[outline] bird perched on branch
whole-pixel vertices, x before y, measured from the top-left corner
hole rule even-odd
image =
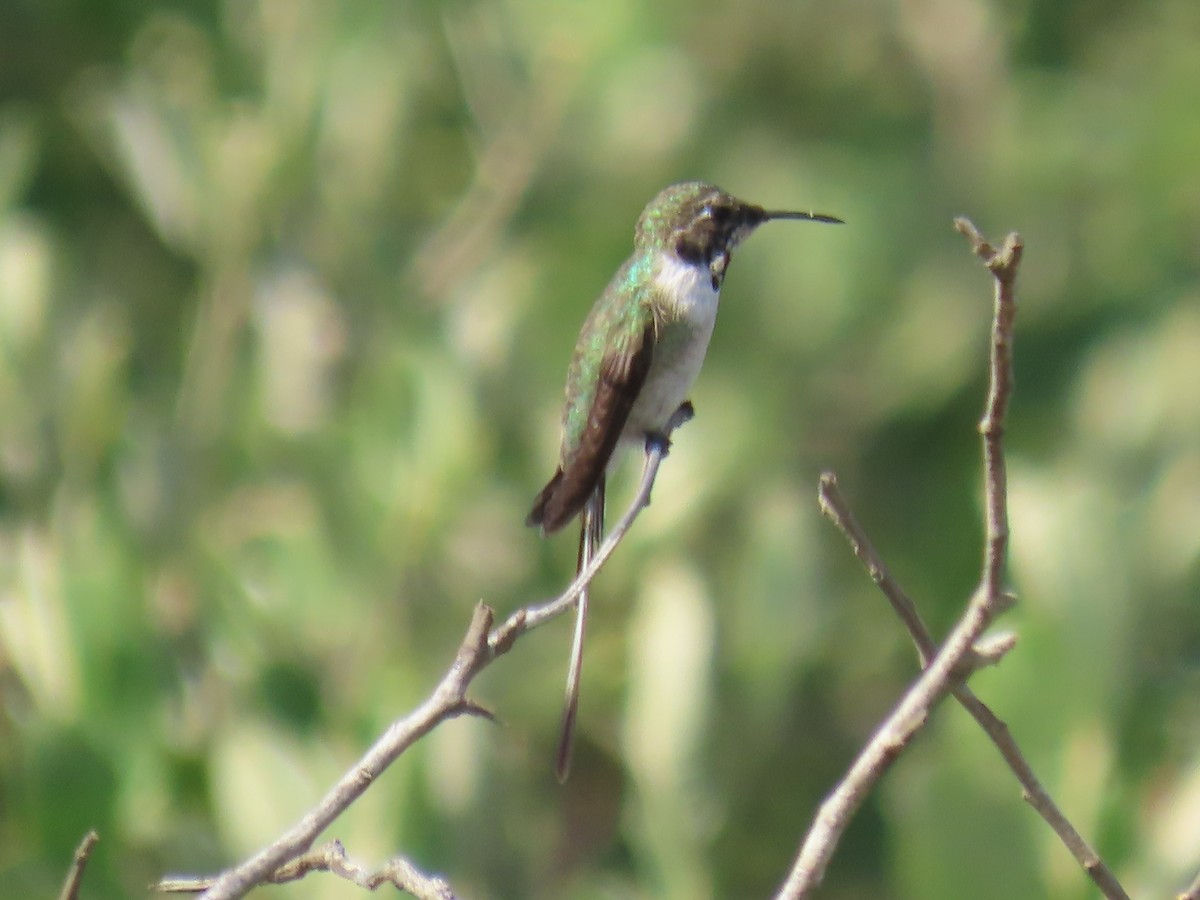
[[[840,224],[840,218],[808,212],[774,211],[737,199],[711,184],[693,181],[665,187],[645,208],[637,221],[633,253],[602,292],[583,325],[568,369],[558,469],[535,499],[526,523],[549,535],[582,514],[577,571],[584,570],[602,541],[606,477],[621,447],[660,438],[671,417],[684,403],[706,355],[717,312],[720,289],[734,248],[759,225],[779,218]],[[556,771],[561,782],[569,775],[589,594],[587,587],[579,594]]]

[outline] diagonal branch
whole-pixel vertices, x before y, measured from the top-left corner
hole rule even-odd
[[[350,859],[340,841],[336,840],[302,854],[269,874],[264,881],[270,884],[283,884],[299,880],[316,870],[329,872],[367,890],[374,891],[387,883],[413,896],[433,900],[455,900],[455,896],[447,882],[443,878],[427,876],[402,856],[394,857],[378,869],[372,871]],[[164,880],[155,885],[155,889],[167,893],[199,893],[213,886],[218,880],[214,877],[201,878],[180,878]]]
[[[985,488],[985,551],[980,583],[963,614],[944,644],[855,760],[847,774],[821,806],[787,878],[777,895],[778,900],[796,900],[809,895],[818,885],[848,823],[872,789],[926,721],[933,706],[967,677],[978,662],[974,646],[992,621],[1014,601],[1002,588],[1008,541],[1006,473],[1003,445],[1003,428],[1013,384],[1011,348],[1016,309],[1014,287],[1023,247],[1019,236],[1011,233],[997,252],[966,219],[958,219],[954,225],[971,239],[974,251],[983,259],[996,281],[989,358],[989,387],[980,431],[982,435]],[[907,623],[915,613],[909,602],[901,614]],[[871,571],[878,582],[887,576],[883,569]],[[924,657],[933,648],[920,649]]]
[[[72,864],[69,870],[59,895],[59,900],[77,900],[85,868],[99,840],[99,834],[94,830],[90,830],[81,841],[73,856]]]
[[[963,682],[950,691],[993,742],[1021,785],[1023,797],[1048,824],[1108,900],[1128,900],[1128,896],[1111,871],[1057,806],[1031,768],[1005,723]],[[913,640],[923,668],[936,653],[936,645],[912,601],[895,580],[844,500],[832,472],[822,475],[819,493],[822,511],[845,536],[853,551],[899,615]],[[1200,900],[1200,896],[1189,899]]]
[[[776,896],[778,900],[796,900],[810,895],[820,882],[842,834],[870,791],[925,723],[932,708],[959,680],[961,668],[973,650],[973,646],[998,612],[999,604],[991,602],[986,593],[977,591],[946,643],[870,740],[839,784],[821,806],[786,881]]]
[[[282,867],[307,853],[321,834],[366,791],[404,751],[442,722],[463,714],[491,717],[489,713],[466,696],[471,681],[494,660],[508,652],[520,636],[568,610],[620,543],[639,514],[648,504],[661,461],[668,454],[670,433],[692,417],[692,406],[686,402],[674,415],[662,434],[648,441],[641,482],[633,502],[605,540],[591,563],[558,598],[518,609],[500,626],[493,628],[493,610],[479,603],[454,662],[429,697],[415,710],[393,723],[364,755],[301,820],[278,839],[242,863],[213,879],[169,878],[151,886],[158,892],[204,892],[202,900],[236,900],[258,885],[271,880]],[[442,880],[426,876],[409,866],[419,878],[411,878],[403,889],[424,900],[445,900],[447,888]]]

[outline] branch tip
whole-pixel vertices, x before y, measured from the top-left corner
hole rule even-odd
[[[457,653],[452,669],[466,672],[468,677],[488,662],[489,654],[489,634],[494,617],[494,611],[487,605],[481,602],[476,605],[469,626]]]
[[[974,253],[986,262],[994,255],[995,251],[991,244],[986,240],[971,220],[965,217],[956,217],[953,222],[956,230],[967,238],[971,245]]]
[[[988,395],[980,430],[984,440],[985,500],[985,557],[980,586],[973,593],[962,616],[939,649],[912,603],[893,578],[838,491],[836,475],[828,471],[821,473],[818,491],[820,508],[846,538],[856,556],[901,617],[916,643],[923,670],[819,809],[784,884],[776,895],[777,900],[798,900],[809,895],[820,882],[841,834],[866,794],[922,726],[935,705],[950,691],[992,740],[1022,786],[1022,792],[1109,900],[1129,900],[1121,885],[1060,812],[1037,779],[1002,721],[971,692],[965,681],[977,667],[997,663],[1016,643],[1015,634],[981,637],[994,618],[1016,600],[999,586],[1005,564],[1008,539],[1006,473],[1002,436],[1012,381],[1011,341],[1015,309],[1014,284],[1024,245],[1016,232],[1009,234],[999,252],[967,218],[960,216],[953,223],[992,274],[995,283]],[[1200,900],[1200,880],[1196,884],[1182,900]]]
[[[1024,243],[1018,232],[1010,232],[999,250],[987,240],[973,223],[965,217],[959,217],[954,220],[954,228],[966,237],[970,243],[973,253],[981,259],[997,280],[1006,285],[1012,285],[1023,253]]]
[[[980,665],[985,666],[995,665],[1018,644],[1018,636],[1013,632],[1004,632],[981,639],[974,644],[973,651]]]
[[[71,865],[59,895],[59,900],[74,900],[78,897],[85,868],[99,840],[99,835],[95,829],[91,829],[84,836],[74,852]]]
[[[496,724],[500,724],[499,720],[494,712],[483,705],[469,699],[464,699],[459,705],[457,711],[460,714],[481,718]]]

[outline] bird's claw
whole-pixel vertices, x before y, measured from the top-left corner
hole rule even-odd
[[[689,401],[684,401],[671,416],[662,430],[650,431],[646,433],[646,453],[657,451],[664,457],[669,454],[671,443],[669,435],[675,430],[693,418],[695,413],[693,404]]]

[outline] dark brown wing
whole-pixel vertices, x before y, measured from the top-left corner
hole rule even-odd
[[[525,524],[540,527],[548,535],[561,528],[577,515],[597,487],[622,433],[633,405],[645,381],[653,355],[655,325],[652,320],[635,340],[628,341],[622,351],[612,351],[603,358],[592,404],[585,427],[575,451],[537,496]]]

